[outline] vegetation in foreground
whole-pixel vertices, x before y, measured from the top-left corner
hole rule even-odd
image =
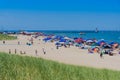
[[[115,71],[104,69],[97,69],[85,67],[74,66],[72,65],[68,65],[56,62],[42,59],[40,58],[36,58],[32,57],[15,55],[3,53],[1,51],[0,56],[0,80],[119,80],[120,78],[120,73],[119,71]]]
[[[16,39],[16,37],[7,35],[5,34],[0,34],[0,40],[12,40]]]

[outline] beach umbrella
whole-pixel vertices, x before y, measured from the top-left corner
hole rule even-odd
[[[56,36],[60,39],[65,38],[62,36]]]
[[[58,36],[54,36],[53,39],[58,39]]]
[[[80,43],[84,40],[81,38],[79,38],[75,40],[75,42]]]
[[[53,39],[57,37],[56,36],[52,36]]]
[[[112,42],[107,43],[110,45],[113,45],[115,42],[112,41]]]
[[[103,48],[111,48],[111,45],[107,44],[105,44],[104,43]]]
[[[67,40],[67,41],[72,42],[74,42],[74,39],[69,38],[71,39]]]
[[[98,46],[98,44],[96,43],[92,43],[91,46]]]
[[[91,46],[91,50],[92,49],[96,48],[96,46]]]
[[[81,45],[77,43],[73,44],[78,47]]]
[[[72,39],[74,39],[75,40],[79,38],[76,37]]]
[[[68,37],[63,37],[65,38],[63,39],[70,40],[70,38]]]
[[[103,39],[102,39],[97,42],[95,42],[99,45],[103,45],[107,42]]]
[[[45,38],[42,40],[45,41],[51,40],[51,38],[47,38],[49,37]]]
[[[56,39],[59,40],[65,37],[61,36],[57,36],[59,35],[53,37],[55,38],[52,39]]]
[[[103,39],[97,41],[98,43],[102,42],[105,42],[105,40]]]
[[[66,42],[66,40],[64,39],[60,39],[59,42]]]
[[[67,39],[65,43],[67,46],[69,43],[69,41]]]
[[[88,40],[85,42],[90,43],[95,42],[92,40]]]
[[[60,45],[60,43],[58,42],[54,45]]]
[[[83,39],[84,42],[88,41],[86,40],[88,39]]]

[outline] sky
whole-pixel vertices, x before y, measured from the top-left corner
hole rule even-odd
[[[0,0],[0,30],[93,30],[97,27],[100,30],[120,30],[120,0]]]

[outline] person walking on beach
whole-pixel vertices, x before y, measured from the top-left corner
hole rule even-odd
[[[5,41],[3,41],[3,44],[5,44]]]
[[[104,55],[105,51],[103,48],[100,52],[100,57],[103,58],[103,53]]]
[[[59,46],[57,44],[56,49],[59,49]]]
[[[33,45],[33,38],[30,39],[32,40],[30,40],[32,45]]]
[[[44,48],[42,48],[43,53],[46,54],[46,52]]]
[[[22,54],[22,51],[20,51],[20,54]]]
[[[15,53],[16,55],[17,51],[15,48]]]
[[[38,52],[36,49],[35,51],[36,57]]]
[[[20,42],[18,40],[18,45],[20,45]]]
[[[11,49],[9,49],[9,54],[11,54]]]

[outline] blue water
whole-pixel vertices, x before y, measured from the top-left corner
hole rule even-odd
[[[42,31],[47,34],[52,34],[64,36],[67,36],[71,38],[77,37],[81,37],[85,39],[94,39],[92,38],[99,39],[103,39],[107,41],[112,41],[119,42],[120,44],[120,30],[119,32],[117,31],[100,31],[97,33],[96,33],[93,31]],[[82,35],[78,34],[81,32],[84,32],[86,34]]]
[[[81,37],[85,39],[94,39],[92,38],[99,39],[105,39],[107,41],[112,41],[119,42],[120,44],[120,31],[100,31],[97,33],[96,33],[93,31],[54,31],[56,30],[52,31],[48,31],[34,30],[26,30],[29,32],[42,32],[46,34],[55,34],[56,35],[67,36],[71,38],[77,37]],[[78,33],[83,32],[85,33],[85,35],[81,35]]]

